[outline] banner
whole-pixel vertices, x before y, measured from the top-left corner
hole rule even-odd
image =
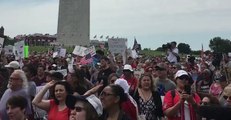
[[[24,57],[27,58],[29,57],[29,46],[27,45],[28,46],[24,46]]]
[[[85,55],[84,51],[88,48],[80,46],[77,45],[77,47],[76,45],[72,53],[79,56],[84,56]]]
[[[110,38],[109,40],[108,38],[108,43],[109,49],[111,53],[121,53],[125,52],[125,51],[127,48],[127,39],[123,38]]]
[[[3,48],[4,38],[1,38],[0,36],[0,54]]]

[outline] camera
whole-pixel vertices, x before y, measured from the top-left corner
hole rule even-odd
[[[167,50],[167,49],[171,49],[171,43],[166,43],[168,44],[163,44],[162,47],[162,49]]]
[[[190,96],[191,92],[191,85],[185,85],[184,88],[184,92],[185,90],[186,94],[189,94]]]

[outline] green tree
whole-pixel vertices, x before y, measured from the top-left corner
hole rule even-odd
[[[218,52],[225,53],[231,52],[231,41],[227,39],[223,39],[220,37],[214,37],[214,38],[210,40],[210,44],[209,45],[210,49],[214,51],[214,52]]]
[[[191,49],[189,45],[184,43],[179,43],[178,46],[179,53],[190,54],[191,53]]]

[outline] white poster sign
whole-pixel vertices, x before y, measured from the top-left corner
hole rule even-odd
[[[1,38],[0,36],[0,54],[3,48],[4,38]]]
[[[59,50],[59,56],[61,57],[65,57],[66,55],[66,49],[62,48]]]
[[[109,49],[111,53],[121,53],[125,52],[125,51],[127,48],[127,39],[121,38],[116,39],[118,38],[111,39],[113,38],[109,39],[108,38],[108,43]]]
[[[85,55],[84,51],[88,48],[80,46],[77,45],[77,47],[76,45],[72,53],[79,56],[84,56]]]
[[[15,46],[9,45],[8,46],[4,46],[4,50],[6,55],[12,55],[13,53],[13,47]]]
[[[20,58],[24,58],[24,41],[18,41],[20,42],[16,42],[14,45],[15,48],[14,53],[16,57],[17,59],[17,56],[20,60]]]
[[[86,55],[90,53],[91,53],[92,56],[96,54],[96,51],[94,46],[92,46],[90,47],[85,50],[84,51],[84,55]]]

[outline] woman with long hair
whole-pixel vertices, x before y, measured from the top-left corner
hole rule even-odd
[[[121,86],[112,84],[114,85],[109,85],[104,88],[100,95],[100,99],[102,103],[104,110],[104,111],[103,115],[102,115],[100,120],[131,120],[127,116],[123,111],[121,108],[121,104],[128,99],[126,94]]]
[[[53,80],[45,85],[43,89],[37,94],[32,102],[34,105],[48,112],[48,120],[68,120],[70,112],[70,110],[71,109],[67,108],[65,101],[66,102],[67,95],[72,94],[73,94],[71,87],[66,81],[55,81]],[[44,100],[42,99],[44,95],[53,85],[54,87],[54,98],[49,100]]]
[[[146,120],[156,120],[163,117],[162,105],[161,98],[158,92],[154,90],[154,86],[153,81],[151,74],[146,73],[144,74],[143,74],[139,80],[138,89],[135,91],[134,96],[133,96],[136,101],[138,106],[139,116],[145,117]]]

